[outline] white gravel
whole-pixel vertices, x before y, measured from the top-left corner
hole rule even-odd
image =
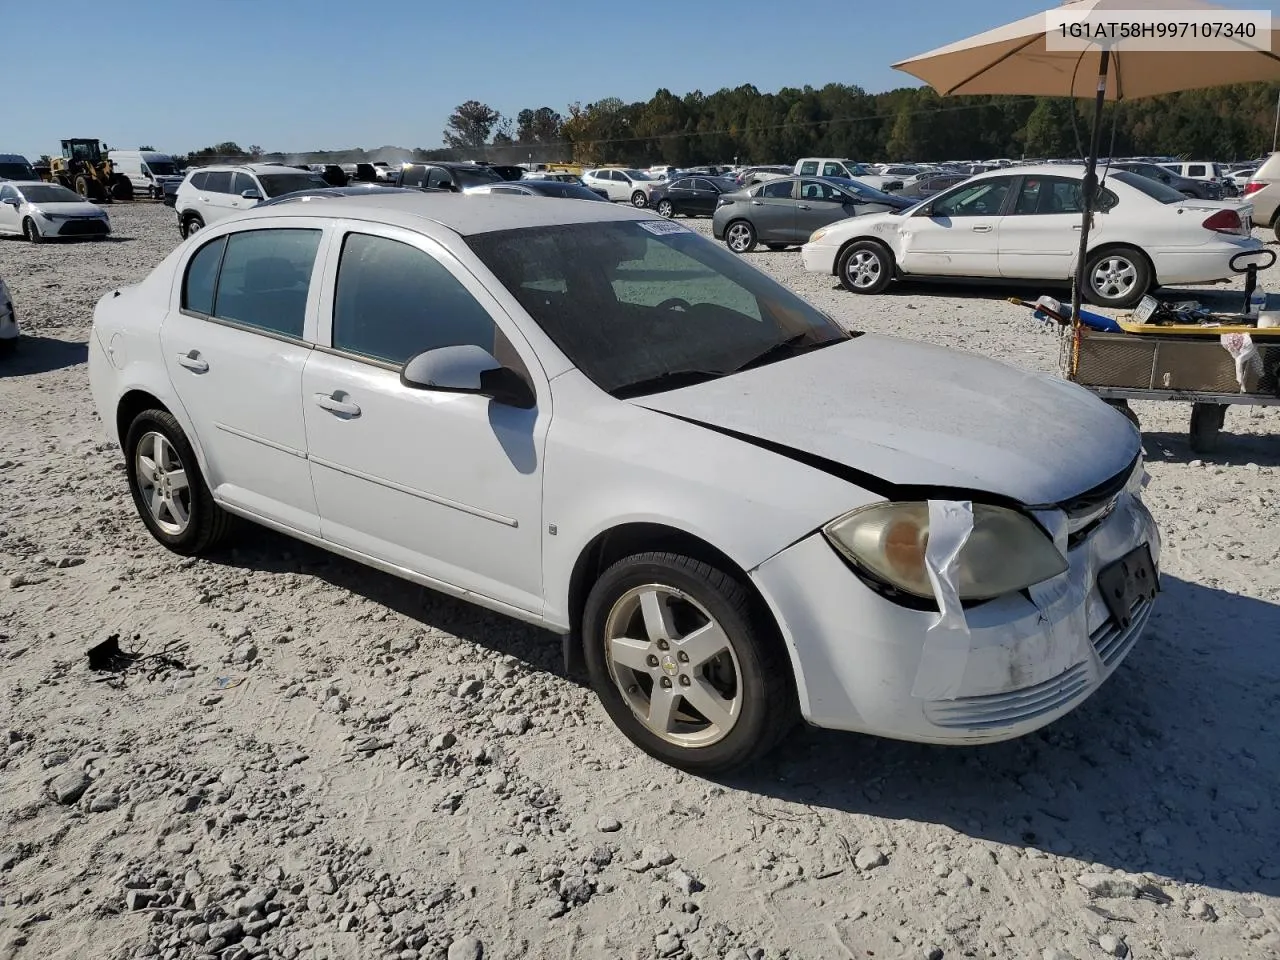
[[[88,395],[84,348],[93,302],[114,285],[138,280],[179,242],[171,210],[141,203],[113,207],[114,241],[63,246],[0,242],[0,265],[26,329],[20,352],[0,366],[0,958],[193,958],[700,958],[1276,958],[1280,944],[1280,411],[1231,410],[1221,456],[1200,463],[1185,446],[1187,406],[1140,405],[1152,479],[1147,495],[1165,536],[1164,592],[1147,635],[1112,681],[1072,716],[1021,741],[976,750],[928,747],[801,730],[764,767],[719,784],[677,773],[642,756],[617,734],[586,689],[561,677],[556,638],[261,531],[213,560],[183,561],[152,542],[131,509],[117,449],[106,441]],[[758,252],[750,260],[855,327],[929,340],[1053,371],[1058,344],[997,290],[914,288],[858,299],[801,270],[798,254]],[[106,682],[86,667],[85,650],[108,636],[154,656]]]

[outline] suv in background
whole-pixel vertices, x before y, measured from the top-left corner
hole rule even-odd
[[[0,180],[35,181],[40,179],[26,158],[22,155],[10,154],[0,154]]]
[[[310,170],[273,164],[247,164],[243,165],[211,166],[191,171],[179,186],[174,205],[181,235],[185,238],[202,228],[252,208],[262,200],[299,190],[330,187],[323,178]]]
[[[662,185],[662,181],[654,180],[651,176],[636,169],[624,168],[598,168],[584,171],[582,181],[585,186],[598,192],[603,191],[610,201],[627,202],[638,208],[648,207],[651,192]]]
[[[395,186],[422,190],[445,190],[460,193],[468,188],[490,183],[505,183],[505,179],[489,167],[472,163],[443,162],[405,164],[398,172],[393,181]]]
[[[1223,199],[1223,189],[1221,184],[1211,180],[1195,179],[1183,176],[1171,170],[1166,166],[1153,163],[1137,161],[1121,161],[1109,164],[1109,169],[1127,171],[1156,181],[1168,186],[1191,199],[1218,200]]]
[[[1271,226],[1276,229],[1277,238],[1280,239],[1280,223],[1277,219],[1277,209],[1280,205],[1280,151],[1270,155],[1246,183],[1244,189],[1244,199],[1253,204],[1253,222],[1258,225]]]

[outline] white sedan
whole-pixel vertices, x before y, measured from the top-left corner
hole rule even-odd
[[[8,181],[0,184],[0,234],[22,235],[35,244],[50,238],[86,237],[105,238],[111,234],[110,222],[106,211],[63,186],[39,181]]]
[[[806,271],[837,276],[852,293],[879,293],[895,278],[982,278],[1063,283],[1073,275],[1078,252],[1084,167],[1048,165],[995,171],[974,177],[899,214],[870,215],[843,221],[816,231],[801,251]],[[1093,304],[1120,308],[1133,306],[1155,285],[1210,282],[1233,277],[1230,260],[1242,251],[1261,250],[1261,242],[1250,237],[1252,206],[1247,202],[1194,200],[1150,179],[1123,171],[1112,171],[1100,188],[1085,267],[1085,295]]]
[[[1078,386],[974,356],[886,337],[853,334],[719,245],[671,221],[608,204],[406,192],[402,195],[346,196],[262,209],[210,226],[181,245],[139,285],[111,292],[97,304],[89,350],[90,385],[100,415],[124,453],[125,475],[141,521],[165,547],[188,556],[212,550],[242,517],[379,569],[563,634],[567,660],[583,659],[605,711],[638,747],[686,770],[726,770],[770,750],[801,716],[815,725],[925,742],[961,744],[1001,740],[1030,732],[1074,709],[1110,675],[1139,638],[1155,598],[1160,537],[1141,497],[1140,437],[1128,420]]]
[[[16,312],[10,295],[4,280],[0,277],[0,353],[12,351],[17,345],[19,334],[19,329]]]

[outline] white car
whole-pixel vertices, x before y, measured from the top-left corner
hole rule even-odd
[[[21,235],[33,243],[40,243],[48,239],[83,238],[104,239],[111,234],[110,220],[105,210],[63,186],[39,181],[6,181],[0,184],[0,235]]]
[[[810,724],[925,742],[966,744],[1009,739],[1047,724],[1087,699],[1134,646],[1153,606],[1160,540],[1141,498],[1140,436],[1128,420],[1080,387],[984,358],[893,338],[851,334],[777,282],[683,225],[610,204],[408,192],[268,207],[210,227],[178,248],[140,284],[108,293],[96,306],[89,350],[90,388],[100,415],[124,453],[127,481],[142,522],[161,544],[182,555],[206,553],[243,517],[333,552],[564,635],[566,659],[582,656],[602,705],[628,738],[656,757],[689,770],[726,770],[768,751],[802,715]]]
[[[584,185],[591,189],[604,192],[611,201],[629,203],[638,208],[648,207],[650,195],[654,189],[662,187],[663,183],[640,170],[619,168],[599,168],[585,170],[581,179]]]
[[[0,353],[12,351],[17,345],[19,334],[19,329],[16,311],[4,280],[0,277]]]
[[[1084,167],[1048,165],[995,171],[975,176],[898,214],[874,214],[840,222],[815,231],[801,251],[806,271],[837,276],[848,291],[872,294],[880,292],[895,278],[983,278],[1064,283],[1073,275],[1078,252]],[[1106,307],[1131,308],[1155,285],[1213,282],[1235,276],[1229,262],[1238,253],[1262,249],[1261,242],[1252,238],[1249,202],[1192,200],[1158,182],[1126,171],[1111,171],[1102,186],[1089,239],[1085,294],[1092,303]]]
[[[185,238],[208,226],[251,209],[263,200],[302,190],[323,189],[331,186],[314,171],[272,163],[228,166],[210,166],[190,171],[178,188],[174,206],[180,234]]]

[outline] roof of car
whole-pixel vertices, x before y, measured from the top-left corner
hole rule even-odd
[[[302,172],[311,172],[305,167],[295,167],[281,163],[249,163],[247,164],[214,164],[191,169],[190,173],[205,172],[246,171],[257,173],[271,173],[283,170],[298,170]]]
[[[662,220],[652,212],[621,205],[588,203],[570,199],[456,194],[404,191],[400,194],[378,194],[367,197],[314,198],[304,203],[264,207],[261,213],[263,217],[297,215],[369,220],[417,229],[421,220],[433,221],[461,235],[473,235],[502,230],[601,221]],[[250,209],[242,219],[252,219],[260,215]]]

